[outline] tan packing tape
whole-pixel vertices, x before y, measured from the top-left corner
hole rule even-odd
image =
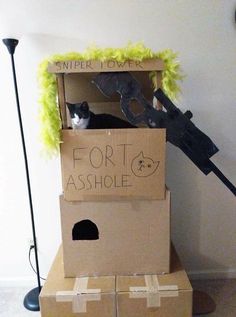
[[[160,307],[161,305],[161,298],[168,297],[177,297],[179,294],[177,285],[170,285],[160,286],[157,275],[145,275],[144,277],[146,286],[136,287],[131,287],[129,288],[130,292],[129,297],[132,298],[147,298],[147,307]]]
[[[101,299],[101,294],[80,294],[75,297],[75,300],[72,301],[72,309],[73,313],[86,313],[87,311],[87,302],[90,301],[100,301]]]
[[[88,289],[88,277],[83,277],[81,278],[76,278],[75,281],[74,286],[72,291],[58,291],[56,294],[56,301],[59,302],[72,302],[72,309],[73,313],[86,313],[87,311],[87,302],[90,301],[100,301],[101,299],[101,289]]]
[[[133,292],[129,294],[129,298],[137,299],[140,298],[146,298],[147,300],[147,306],[148,308],[155,307],[161,307],[161,298],[171,297],[175,297],[179,296],[178,291],[157,291],[155,292]]]
[[[158,290],[159,291],[178,291],[178,286],[176,285],[168,285],[160,286],[157,275],[145,275],[145,282],[150,291],[154,290],[154,291]]]

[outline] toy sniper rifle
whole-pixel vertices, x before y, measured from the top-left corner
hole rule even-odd
[[[236,196],[236,188],[223,174],[210,159],[213,155],[219,151],[218,149],[211,139],[195,126],[191,119],[193,115],[190,111],[182,113],[163,92],[161,89],[155,90],[154,95],[164,107],[166,111],[155,109],[145,98],[141,92],[141,87],[139,83],[129,72],[112,72],[110,73],[101,73],[97,75],[93,82],[101,91],[105,95],[109,97],[117,91],[121,96],[120,102],[121,108],[130,123],[136,125],[142,122],[151,128],[166,128],[166,135],[167,141],[180,148],[205,175],[207,175],[211,172],[214,172],[219,179],[230,189],[232,193]],[[135,115],[130,109],[129,105],[131,100],[135,100],[144,107],[144,111],[142,113]]]

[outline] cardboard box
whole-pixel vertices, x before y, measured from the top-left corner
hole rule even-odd
[[[94,103],[103,103],[103,105],[111,103],[113,104],[120,101],[120,97],[119,94],[114,94],[108,98],[100,92],[98,88],[92,83],[96,75],[101,72],[122,72],[127,71],[132,72],[132,74],[140,84],[142,88],[142,92],[147,100],[151,102],[153,101],[153,83],[150,77],[150,70],[155,77],[156,88],[161,87],[162,79],[162,72],[165,68],[164,62],[160,59],[150,59],[152,60],[134,61],[117,62],[113,60],[107,61],[96,61],[92,60],[88,61],[67,61],[57,62],[49,65],[48,70],[56,75],[57,80],[59,109],[62,122],[63,129],[68,128],[68,113],[66,105],[66,101],[72,103],[80,102],[85,100],[89,102],[89,104]],[[120,106],[116,104],[116,110],[120,108]],[[109,104],[108,113],[111,113]],[[134,107],[137,109],[140,111],[140,107]],[[132,110],[133,108],[133,101],[132,103]]]
[[[186,273],[181,264],[177,255],[173,249],[172,253],[171,264],[171,274],[157,275],[133,276],[118,276],[116,281],[117,303],[117,310],[118,312],[117,317],[192,317],[192,288]]]
[[[62,234],[65,275],[67,277],[99,275],[110,275],[147,274],[168,273],[170,261],[170,191],[167,190],[165,200],[148,200],[100,202],[68,202],[61,195],[60,200]]]
[[[49,273],[46,281],[40,294],[40,305],[41,317],[73,317],[77,316],[90,317],[96,316],[109,317],[116,317],[115,287],[115,277],[110,276],[108,277],[94,277],[86,278],[88,277],[76,278],[64,278],[63,265],[62,248],[60,248]]]
[[[166,137],[164,129],[156,129],[141,128],[137,129],[122,129],[100,130],[62,130],[61,159],[64,196],[67,201],[85,201],[137,199],[164,199],[165,195],[165,151]]]
[[[192,289],[187,276],[176,254],[172,254],[171,262],[172,273],[164,275],[131,276],[75,278],[64,278],[62,254],[62,249],[60,249],[50,271],[46,282],[40,294],[40,308],[42,317],[105,317],[192,317]]]

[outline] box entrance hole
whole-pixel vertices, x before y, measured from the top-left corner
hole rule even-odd
[[[96,224],[91,221],[87,219],[85,220],[83,220],[75,224],[72,230],[72,239],[75,240],[98,240],[99,238],[99,232],[97,227]]]

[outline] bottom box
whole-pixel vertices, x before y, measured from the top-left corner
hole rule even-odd
[[[186,273],[181,264],[175,251],[172,249],[171,260],[171,265],[172,273],[160,275],[109,276],[70,278],[64,278],[62,248],[60,248],[50,271],[47,279],[40,294],[40,308],[42,317],[101,317],[186,317],[192,317],[192,289]]]

